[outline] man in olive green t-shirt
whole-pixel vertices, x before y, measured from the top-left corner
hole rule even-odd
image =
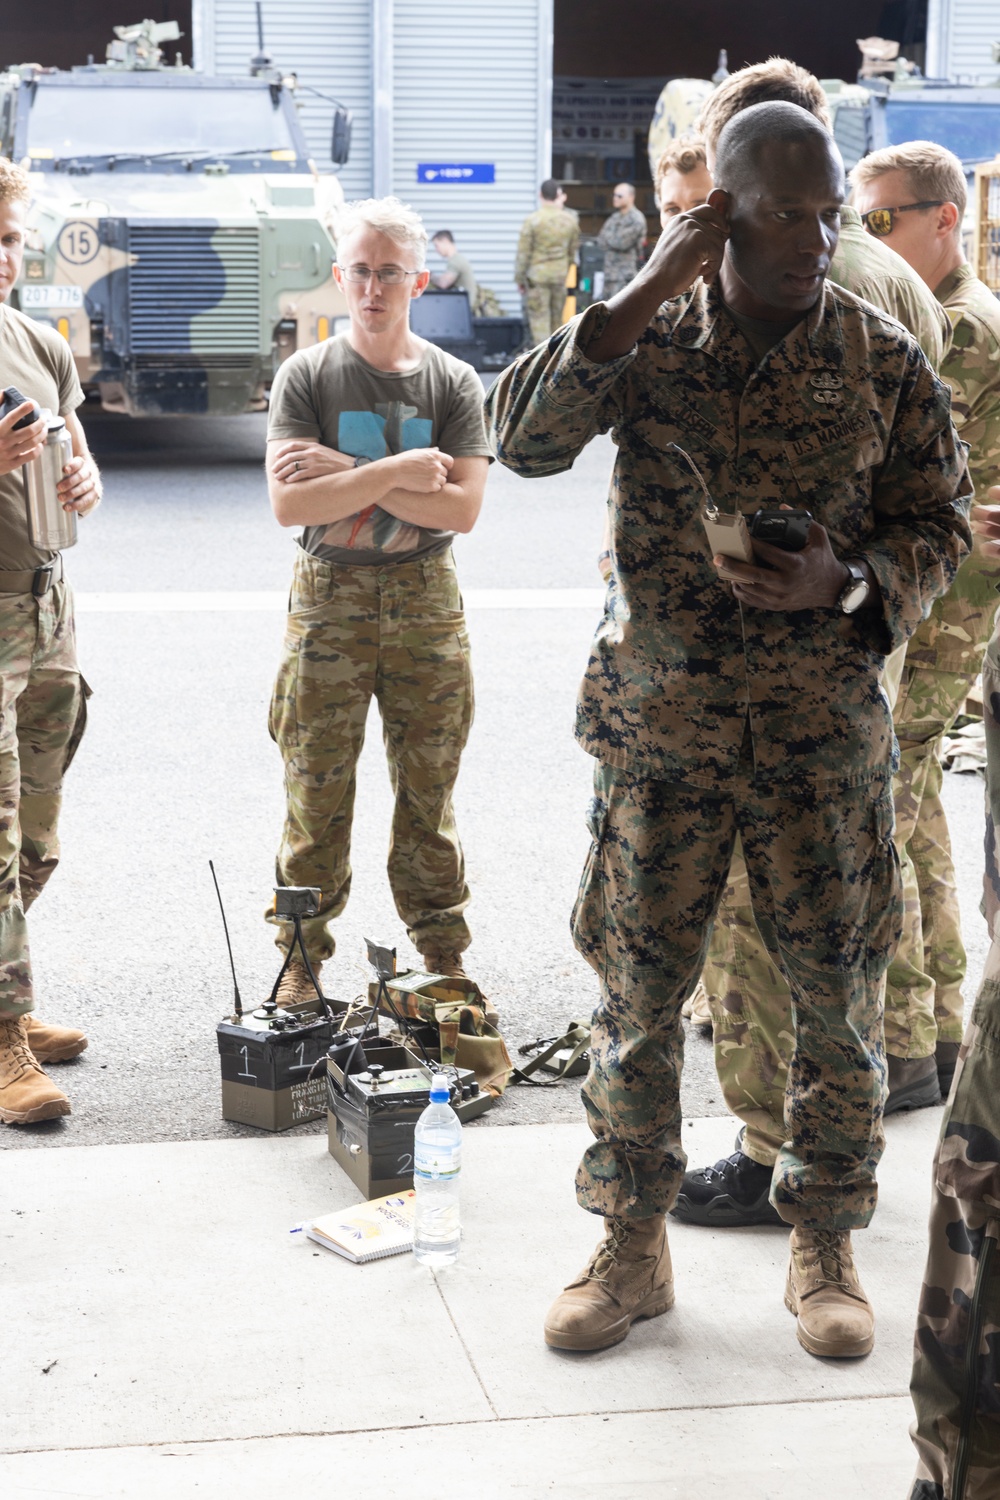
[[[0,721],[0,1122],[28,1124],[70,1113],[70,1102],[39,1065],[76,1056],[88,1045],[82,1032],[44,1024],[33,1017],[33,981],[25,913],[53,873],[59,858],[57,827],[63,776],[83,732],[85,690],[76,659],[72,593],[64,579],[61,554],[36,548],[28,534],[22,471],[42,450],[47,432],[44,418],[19,428],[34,406],[63,417],[72,438],[73,455],[57,488],[64,508],[84,517],[100,502],[100,479],[75,410],[84,399],[68,344],[52,328],[29,319],[7,304],[23,263],[30,178],[21,168],[0,157],[0,383],[21,392],[28,400],[0,420],[0,693],[4,709]]]
[[[372,697],[378,701],[395,801],[387,870],[396,908],[428,971],[461,976],[470,934],[464,913],[470,898],[453,808],[453,792],[474,711],[469,646],[451,546],[454,534],[471,530],[479,514],[490,455],[484,432],[481,382],[471,367],[413,334],[409,326],[409,304],[427,286],[426,235],[416,213],[392,199],[347,206],[339,226],[335,277],[346,295],[351,322],[346,334],[294,354],[281,368],[272,389],[266,467],[272,508],[280,525],[300,527],[285,642],[271,703],[270,729],[285,762],[286,818],[277,860],[277,884],[320,888],[319,912],[302,922],[305,946],[313,969],[335,952],[331,924],[347,904],[351,882],[350,847],[356,771]],[[278,997],[287,1006],[314,994],[305,964],[293,959],[283,975]],[[289,924],[278,922],[277,945],[288,952],[293,934]]]

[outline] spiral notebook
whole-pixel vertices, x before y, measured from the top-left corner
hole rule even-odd
[[[305,1226],[307,1237],[316,1243],[356,1263],[363,1263],[412,1250],[413,1236],[414,1194],[412,1189],[359,1204],[352,1208],[326,1215]]]

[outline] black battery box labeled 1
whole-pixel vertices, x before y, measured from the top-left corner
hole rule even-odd
[[[356,1038],[345,1032],[334,1038],[327,1061],[328,1150],[368,1200],[413,1186],[414,1126],[428,1103],[431,1071],[415,1053],[385,1037]],[[480,1088],[471,1069],[447,1069],[452,1080],[451,1103],[463,1123],[485,1112],[493,1104],[492,1096]]]
[[[226,1018],[216,1026],[222,1078],[222,1118],[277,1132],[323,1116],[327,1107],[324,1058],[340,1024],[335,1015],[328,1018],[315,1009],[283,1009],[269,999],[259,1009]],[[342,1014],[347,1006],[328,1001],[331,1011]]]

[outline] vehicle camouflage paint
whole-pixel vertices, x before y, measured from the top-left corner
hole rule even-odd
[[[30,169],[32,194],[24,268],[13,297],[23,313],[56,328],[70,344],[84,389],[108,410],[136,415],[229,415],[262,409],[277,365],[290,353],[328,337],[347,307],[332,278],[332,230],[342,195],[336,176],[318,174],[309,157],[289,81],[259,58],[256,76],[216,78],[162,63],[159,41],[179,35],[175,23],[118,28],[106,64],[58,71],[25,64],[0,75],[0,151]]]

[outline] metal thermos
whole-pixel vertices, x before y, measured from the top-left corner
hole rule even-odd
[[[77,516],[75,512],[64,510],[57,492],[57,485],[64,478],[63,469],[72,456],[72,439],[64,420],[43,408],[40,414],[47,424],[46,446],[35,459],[23,467],[28,529],[31,543],[40,550],[60,551],[77,543]]]

